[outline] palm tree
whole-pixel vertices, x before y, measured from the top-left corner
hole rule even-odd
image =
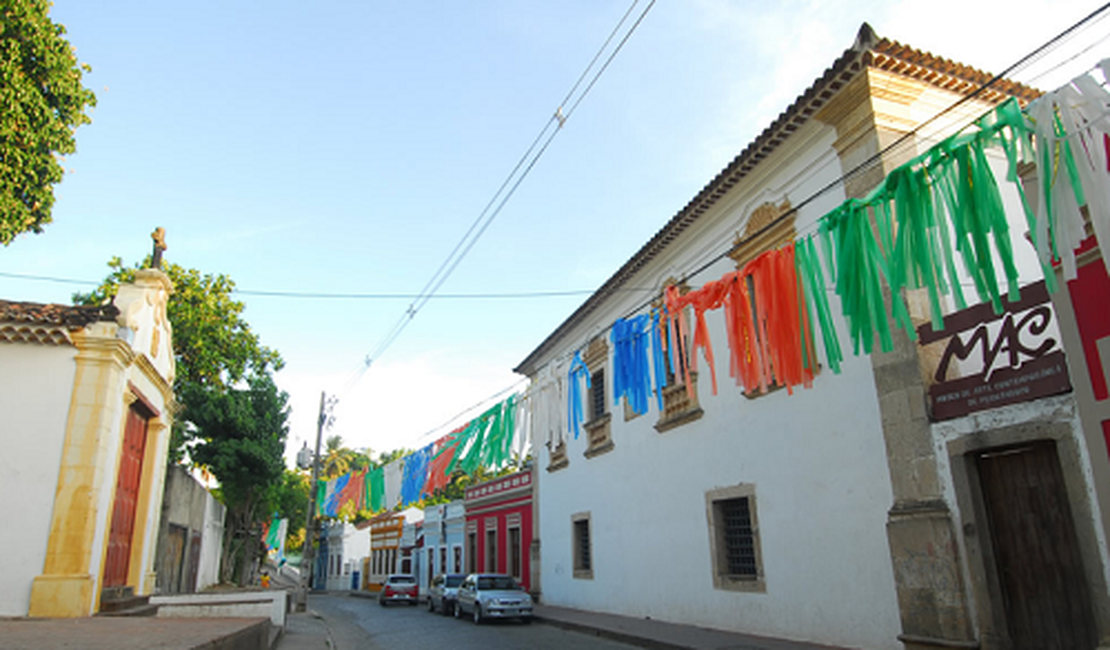
[[[352,461],[357,456],[357,452],[344,446],[341,436],[337,435],[328,438],[326,442],[326,450],[323,462],[322,470],[325,480],[332,480],[345,474],[350,470]]]

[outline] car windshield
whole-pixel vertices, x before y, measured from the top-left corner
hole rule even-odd
[[[520,588],[513,578],[505,576],[500,577],[483,577],[478,579],[478,590],[519,590]]]
[[[451,588],[458,587],[463,581],[465,578],[465,576],[448,576],[445,580],[445,586]]]
[[[411,576],[393,576],[388,579],[391,584],[410,584],[415,582],[415,578]]]

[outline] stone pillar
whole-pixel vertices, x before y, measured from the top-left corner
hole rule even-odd
[[[941,485],[926,408],[926,392],[920,369],[917,348],[901,330],[893,328],[893,350],[873,353],[871,357],[895,502],[888,513],[887,531],[903,633],[899,637],[907,649],[946,648],[977,648],[952,515],[941,494]],[[836,128],[838,136],[834,146],[846,174],[910,132],[916,124],[910,107],[926,92],[921,84],[866,66],[817,113],[816,118]],[[844,181],[848,198],[865,197],[890,171],[917,153],[911,141],[892,153],[884,154],[880,162]]]

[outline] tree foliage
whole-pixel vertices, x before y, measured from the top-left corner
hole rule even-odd
[[[254,558],[249,552],[260,543],[255,530],[256,523],[267,518],[274,494],[273,488],[281,483],[284,470],[283,452],[288,431],[288,395],[277,389],[270,375],[251,375],[246,389],[233,388],[219,392],[195,383],[187,385],[181,396],[198,443],[192,450],[193,459],[208,469],[220,483],[220,493],[227,509],[222,567],[225,581],[238,574],[240,583],[244,581],[246,569]]]
[[[286,551],[296,551],[303,545],[304,535],[304,526],[309,505],[311,480],[309,474],[302,470],[285,469],[280,481],[271,488],[269,510],[277,512],[279,516],[289,520],[286,547]]]
[[[66,29],[48,18],[49,1],[45,0],[0,0],[0,176],[0,243],[6,245],[23,232],[42,232],[44,225],[50,222],[54,200],[53,186],[63,179],[62,155],[76,152],[75,129],[91,121],[85,110],[96,105],[95,94],[82,85],[82,74],[91,70],[88,65],[78,63],[73,47],[64,37]]]

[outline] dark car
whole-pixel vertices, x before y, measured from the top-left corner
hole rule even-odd
[[[379,604],[384,607],[389,603],[398,602],[404,602],[413,606],[417,605],[418,587],[415,576],[404,574],[394,574],[388,576],[379,594]]]
[[[463,574],[439,574],[433,578],[428,590],[428,606],[429,612],[439,611],[445,615],[453,614],[455,607],[458,588],[467,576]]]
[[[458,589],[455,612],[455,617],[459,618],[465,614],[470,614],[476,624],[480,624],[483,620],[497,618],[518,618],[524,623],[530,623],[533,615],[533,602],[529,594],[511,576],[498,574],[470,574]]]

